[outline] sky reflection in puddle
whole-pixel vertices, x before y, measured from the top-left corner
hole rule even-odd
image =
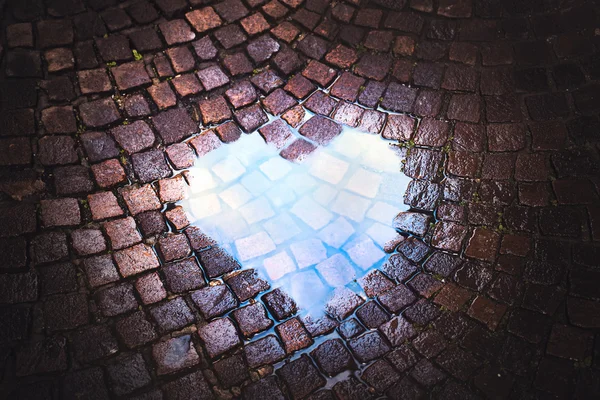
[[[192,223],[214,239],[240,262],[244,269],[253,268],[270,281],[272,288],[282,287],[304,311],[323,303],[335,288],[348,285],[383,263],[385,256],[383,249],[385,243],[397,235],[390,223],[398,213],[409,208],[403,204],[403,196],[410,179],[401,173],[401,159],[392,143],[378,136],[344,127],[342,133],[326,147],[321,146],[301,163],[293,163],[280,157],[276,148],[267,144],[257,132],[243,136],[234,143],[227,144],[200,158],[189,172],[190,194],[181,204],[190,216]]]

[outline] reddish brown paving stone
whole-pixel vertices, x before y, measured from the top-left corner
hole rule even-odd
[[[154,102],[160,110],[169,109],[167,108],[174,107],[177,103],[177,98],[170,85],[168,81],[157,83],[151,86],[147,89]]]
[[[319,14],[306,10],[308,9],[301,8],[292,15],[292,20],[296,21],[309,30],[314,30],[318,23],[321,18]],[[282,2],[287,3],[291,2],[288,0],[282,0]]]
[[[167,286],[172,293],[183,293],[191,290],[200,288],[204,286],[205,282],[202,272],[198,264],[194,258],[189,258],[181,261],[168,264],[162,268],[166,278]]]
[[[118,159],[111,159],[101,163],[92,165],[91,168],[92,172],[97,183],[100,187],[105,188],[111,187],[125,181],[126,177],[125,171],[120,163]]]
[[[253,61],[257,64],[261,64],[272,58],[274,54],[275,54],[279,51],[280,47],[279,43],[267,34],[265,34],[250,42],[246,48],[246,50]]]
[[[185,97],[196,94],[202,91],[203,89],[201,85],[195,75],[190,73],[191,74],[186,74],[175,77],[171,82],[176,91],[181,97]]]
[[[111,68],[111,72],[114,77],[119,90],[128,90],[137,87],[149,84],[151,81],[146,71],[143,61],[133,61],[133,62],[122,64],[116,67]]]
[[[128,117],[138,117],[150,115],[150,111],[147,100],[140,94],[133,94],[125,97],[124,104],[124,108],[126,113]]]
[[[358,126],[360,120],[363,112],[362,108],[356,105],[342,101],[338,103],[338,105],[332,116],[335,121],[349,126],[354,127]]]
[[[244,337],[250,337],[271,327],[273,323],[267,316],[264,306],[260,303],[255,303],[244,307],[240,308],[232,312],[233,317],[237,323],[238,326]]]
[[[375,270],[370,272],[366,275],[358,280],[357,281],[361,286],[365,292],[368,297],[374,297],[390,289],[396,285],[392,281],[379,271]]]
[[[499,246],[500,237],[496,232],[486,229],[478,228],[473,232],[473,236],[469,240],[465,253],[469,257],[492,262],[496,257],[496,253]]]
[[[253,71],[253,66],[251,62],[246,55],[242,52],[238,52],[227,56],[223,59],[223,65],[226,67],[230,74],[234,76],[248,74]]]
[[[397,347],[408,339],[411,339],[417,335],[417,332],[413,326],[406,319],[401,316],[396,316],[389,321],[379,327],[379,329],[387,339],[392,346]]]
[[[198,333],[204,344],[209,357],[214,358],[236,347],[241,344],[236,328],[229,318],[222,318],[214,320],[198,329]]]
[[[151,150],[141,153],[133,154],[131,158],[135,173],[141,183],[148,183],[171,175],[171,171],[164,156],[164,152],[159,150]]]
[[[106,242],[100,230],[94,229],[79,229],[71,232],[71,237],[72,245],[76,253],[83,256],[96,254],[106,250]]]
[[[118,335],[128,348],[133,348],[138,347],[148,343],[156,339],[157,337],[155,330],[151,323],[146,319],[145,314],[141,311],[139,311],[119,320],[115,325]]]
[[[88,132],[81,135],[80,139],[88,157],[88,160],[92,162],[96,162],[119,156],[119,151],[114,140],[106,132]]]
[[[444,145],[448,139],[450,130],[450,126],[447,122],[428,118],[424,118],[420,123],[416,134],[414,138],[415,143],[421,145],[432,147],[440,147]]]
[[[218,123],[231,118],[231,112],[227,103],[223,96],[216,96],[211,98],[199,101],[199,107],[203,122],[206,125]]]
[[[282,114],[281,117],[284,120],[291,126],[295,128],[299,126],[304,119],[306,113],[304,109],[300,104],[291,108]]]
[[[122,148],[130,154],[133,154],[146,149],[150,147],[154,144],[155,140],[154,134],[145,121],[135,121],[134,123],[119,126],[110,130],[111,133]]]
[[[184,234],[172,234],[158,239],[158,247],[159,253],[164,261],[169,262],[174,260],[183,258],[189,255],[191,250],[188,242]]]
[[[365,86],[364,90],[359,94],[358,101],[360,104],[366,107],[375,108],[380,101],[384,92],[385,92],[387,86],[385,83],[379,82],[373,80],[369,80]]]
[[[366,78],[380,81],[384,79],[391,67],[391,59],[385,55],[376,55],[367,53],[361,57],[361,58],[355,67],[355,73]]]
[[[368,332],[363,335],[348,341],[348,345],[353,353],[360,362],[366,362],[380,357],[387,353],[392,349],[389,346],[384,340],[380,333],[376,331]]]
[[[66,48],[60,48],[56,49],[49,50],[44,53],[44,57],[48,64],[47,68],[49,72],[53,73],[71,69],[74,67],[74,58],[73,54],[71,50]]]
[[[77,131],[77,126],[72,106],[64,106],[62,107],[53,107],[47,108],[42,111],[41,119],[47,133],[57,134],[58,133],[73,133]]]
[[[410,287],[422,296],[426,298],[430,298],[436,293],[443,287],[443,283],[431,275],[427,274],[419,274],[407,284]]]
[[[90,177],[88,168],[82,165],[74,165],[70,166],[55,167],[54,171],[54,187],[57,195],[67,195],[80,194],[90,192],[93,188],[93,182]]]
[[[358,58],[355,50],[341,44],[340,44],[329,52],[325,57],[325,61],[336,66],[340,68],[348,68],[355,63]]]
[[[307,79],[301,75],[294,75],[287,83],[284,89],[289,92],[298,99],[304,98],[316,89],[315,85]]]
[[[182,175],[178,175],[174,177],[167,179],[161,179],[158,184],[159,197],[163,203],[170,202],[176,202],[183,199],[185,197],[186,185]]]
[[[448,344],[443,335],[436,331],[432,329],[424,332],[419,335],[413,342],[414,346],[417,350],[421,354],[429,359],[434,357],[441,353],[447,346]]]
[[[322,145],[327,145],[334,138],[341,133],[341,127],[333,121],[320,116],[314,116],[301,126],[299,130],[300,134],[301,134],[309,139],[313,140]]]
[[[221,26],[222,22],[221,20],[212,7],[206,7],[201,9],[192,11],[185,14],[185,17],[187,20],[198,33],[202,33],[215,28]]]
[[[250,378],[248,368],[242,355],[240,354],[236,354],[230,357],[224,358],[214,363],[215,371],[222,385],[227,388],[238,386]]]
[[[262,11],[267,15],[276,20],[281,18],[288,14],[289,9],[282,4],[276,0],[270,0],[266,4],[262,6]]]
[[[227,143],[233,142],[240,138],[242,132],[238,126],[232,120],[221,125],[216,128],[216,132],[222,142]]]
[[[142,29],[131,32],[128,36],[132,43],[134,48],[140,53],[151,52],[160,49],[163,45],[158,33],[155,29],[151,28],[145,28],[147,29]]]
[[[271,287],[268,282],[260,277],[258,273],[253,269],[246,269],[248,270],[236,271],[227,275],[225,278],[225,282],[229,285],[238,299],[242,302],[254,297],[261,292],[267,290]],[[203,263],[206,269],[206,263]],[[235,259],[233,262],[236,263]]]
[[[367,328],[371,329],[375,329],[379,327],[390,319],[390,315],[379,305],[374,301],[369,301],[357,310],[356,315],[359,319]]]
[[[211,40],[209,35],[204,37],[191,43],[198,58],[202,60],[209,60],[214,58],[217,54],[217,50]]]
[[[343,371],[350,370],[355,368],[355,364],[350,353],[339,339],[331,339],[320,344],[316,349],[311,352],[311,356],[315,359],[318,366],[329,376],[334,376]]]
[[[236,109],[242,107],[246,106],[252,103],[257,100],[257,95],[256,91],[250,82],[246,81],[242,81],[235,84],[225,92],[225,94],[230,102]]]
[[[382,129],[386,122],[387,115],[385,113],[374,110],[365,109],[361,117],[358,129],[362,131],[374,134],[378,134]]]
[[[141,242],[142,238],[138,231],[135,221],[132,217],[126,217],[126,218],[109,221],[103,224],[104,229],[109,237],[113,250],[119,250],[138,243]]]
[[[472,290],[479,291],[489,283],[492,281],[492,269],[486,264],[475,262],[468,262],[456,271],[454,278],[455,282],[462,286]]]
[[[95,288],[109,283],[118,281],[120,278],[113,260],[112,259],[111,255],[108,254],[87,258],[83,262],[83,267],[89,283],[92,288]]]
[[[482,322],[491,330],[496,330],[507,308],[506,306],[492,301],[479,295],[473,302],[469,308],[468,315]]]
[[[121,189],[120,193],[124,200],[131,214],[135,215],[145,211],[160,209],[161,204],[156,194],[150,185],[145,185],[137,188],[131,188]]]
[[[191,298],[194,303],[204,318],[209,319],[220,316],[233,309],[238,306],[238,301],[226,285],[220,284],[205,287],[192,293]]]
[[[302,71],[302,75],[311,80],[317,82],[320,86],[325,87],[329,85],[336,75],[336,71],[333,69],[317,61],[313,60],[308,63],[306,68]]]
[[[317,114],[328,116],[331,114],[337,103],[337,101],[328,95],[321,91],[315,91],[302,105],[309,110]]]
[[[192,146],[196,152],[197,156],[202,156],[219,147],[222,143],[212,129],[203,132],[199,135],[195,137],[189,142]]]
[[[273,364],[281,360],[285,357],[285,352],[278,340],[274,335],[269,335],[265,337],[251,342],[245,345],[244,352],[246,360],[250,368],[255,368],[264,365]]]
[[[190,136],[198,130],[198,124],[189,115],[185,109],[181,108],[161,112],[153,118],[153,123],[164,143],[169,144],[181,141],[181,140]]]
[[[18,23],[6,26],[6,34],[7,42],[9,47],[33,47],[34,43],[34,40],[32,28],[32,23]]]
[[[179,206],[165,212],[165,216],[170,224],[177,230],[180,230],[188,226],[190,223],[188,216],[183,207]]]
[[[396,55],[403,56],[409,56],[413,54],[415,47],[415,43],[414,39],[408,36],[396,36],[394,44],[392,50]]]
[[[297,104],[296,100],[292,97],[287,94],[283,89],[276,89],[263,99],[262,98],[262,103],[265,108],[270,114],[274,115],[278,115]]]
[[[414,130],[415,124],[415,120],[409,116],[404,114],[391,114],[393,115],[388,115],[387,122],[383,131],[382,136],[387,139],[398,140],[409,140],[412,136]]]
[[[344,72],[340,77],[333,85],[330,92],[334,96],[353,103],[357,99],[360,89],[365,83],[365,79],[357,76],[349,72]]]
[[[363,371],[361,376],[362,380],[379,392],[383,393],[391,386],[398,381],[400,377],[394,368],[386,360],[378,360],[372,364]]]
[[[191,167],[193,165],[195,157],[193,151],[190,146],[185,143],[176,143],[165,148],[168,159],[174,167],[174,168],[179,170]]]
[[[100,309],[105,316],[116,316],[136,309],[138,305],[133,292],[133,286],[128,283],[122,283],[118,285],[99,290],[96,295]]]
[[[247,37],[239,27],[238,25],[232,24],[217,30],[214,35],[222,46],[226,49],[232,48],[243,43],[247,40]]]
[[[156,72],[160,78],[166,78],[173,77],[175,74],[170,63],[168,59],[165,55],[161,54],[154,55],[154,65]]]
[[[78,162],[79,158],[77,154],[75,141],[69,136],[54,136],[43,136],[38,142],[38,158],[41,164],[47,166],[72,164]]]
[[[356,9],[348,4],[343,3],[339,3],[334,6],[332,10],[332,14],[333,18],[337,20],[345,23],[349,23],[353,16]]]
[[[441,249],[453,251],[459,251],[462,245],[462,242],[466,235],[466,228],[461,225],[449,222],[442,222],[438,224],[437,223],[432,241],[433,246]]]
[[[395,287],[385,292],[377,297],[380,302],[387,310],[391,312],[396,313],[405,308],[416,300],[415,294],[409,289],[404,285],[400,284]]]
[[[267,143],[272,144],[278,149],[283,148],[289,142],[292,137],[292,132],[284,122],[280,120],[276,120],[271,123],[259,129],[259,133]]]
[[[196,320],[196,318],[192,311],[182,297],[177,297],[157,305],[150,309],[150,314],[158,326],[158,330],[161,335],[176,330],[180,330],[185,327],[193,324]]]
[[[81,220],[78,199],[70,198],[62,198],[64,199],[48,200],[42,200],[40,203],[41,213],[40,213],[42,222],[45,227],[78,225]]]
[[[288,21],[284,21],[272,29],[271,32],[278,38],[286,43],[290,43],[297,37],[300,32],[298,28],[294,25]]]
[[[309,34],[299,39],[296,49],[298,50],[308,57],[317,60],[321,60],[327,51],[329,46],[328,42],[324,39],[318,36],[311,34]]]
[[[165,22],[159,24],[160,30],[165,40],[169,46],[175,44],[183,43],[191,41],[196,37],[195,33],[191,30],[189,25],[182,19],[177,19]]]
[[[297,162],[302,162],[307,156],[313,152],[317,148],[313,144],[303,139],[296,139],[286,148],[279,153],[284,158],[290,161]]]
[[[331,316],[336,318],[339,320],[343,320],[355,310],[360,305],[364,303],[364,299],[357,295],[352,291],[346,288],[336,288],[325,304],[325,309]]]
[[[166,232],[168,228],[160,211],[156,210],[142,212],[136,216],[136,220],[142,233],[144,237],[152,236]]]
[[[215,9],[223,19],[230,23],[238,20],[242,18],[248,14],[248,10],[240,0],[227,0],[215,6]]]
[[[79,112],[84,124],[90,127],[99,127],[110,124],[117,121],[121,118],[113,100],[109,98],[92,101],[79,105]]]
[[[102,58],[105,62],[120,61],[130,61],[133,57],[129,44],[129,40],[123,35],[118,34],[114,34],[104,38],[96,38],[95,42]]]
[[[268,118],[262,109],[258,104],[255,104],[250,106],[237,110],[233,113],[235,118],[238,123],[246,133],[250,133],[255,131],[261,126],[268,122]]]
[[[270,93],[277,88],[283,86],[284,82],[273,70],[267,69],[256,75],[251,78],[251,82],[262,92],[266,94]]]
[[[138,274],[147,270],[156,268],[160,265],[158,259],[150,247],[144,244],[138,244],[134,246],[114,253],[114,257],[121,274],[126,277]]]
[[[264,16],[260,13],[255,13],[241,20],[240,23],[248,35],[253,36],[257,34],[261,33],[269,29],[270,27],[269,23],[265,20]]]
[[[178,73],[186,72],[194,69],[195,65],[195,59],[190,49],[186,46],[176,46],[178,47],[173,47],[166,50],[166,53],[171,62],[172,65],[175,72]]]
[[[221,86],[225,85],[229,83],[229,79],[218,66],[213,66],[200,70],[197,74],[198,78],[199,78],[205,90],[210,91]]]
[[[163,299],[168,295],[159,276],[157,272],[152,273],[146,274],[139,277],[135,282],[135,287],[144,305],[146,305],[155,303]]]

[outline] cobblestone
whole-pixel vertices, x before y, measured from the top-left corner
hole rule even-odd
[[[2,372],[13,379],[0,387],[10,398],[65,397],[344,399],[389,398],[593,397],[597,393],[596,352],[600,292],[595,288],[598,246],[598,71],[594,32],[597,11],[589,1],[544,4],[462,0],[360,1],[283,0],[143,1],[118,5],[113,0],[31,2],[8,2],[2,16],[4,69],[0,73],[0,248],[5,256],[0,268],[3,355],[12,355]],[[217,181],[183,170],[253,137],[280,158],[255,170],[262,178],[240,176],[240,185],[253,199],[239,206],[242,217],[228,222],[227,230],[241,235],[228,243],[187,208],[185,195]],[[383,188],[398,185],[386,172],[349,177],[339,198],[330,197],[337,167],[354,158],[368,171],[381,157],[340,146],[338,139],[354,127],[368,137],[383,136],[404,160],[403,171],[411,180],[403,197],[405,212],[386,213],[382,204],[360,211],[376,180]],[[309,242],[290,236],[306,222],[324,244],[303,249]],[[233,155],[247,171],[263,154],[250,146]],[[327,145],[339,160],[318,171],[309,166]],[[271,217],[264,204],[287,203],[294,212],[287,218]],[[285,173],[290,160],[309,174]],[[287,185],[282,193],[268,189],[279,177]],[[349,237],[364,225],[367,237],[357,242]],[[310,308],[300,301],[307,290],[315,291]],[[216,196],[219,207],[232,207],[229,200]],[[259,217],[261,234],[247,223]],[[327,222],[311,218],[311,211],[320,212]],[[367,253],[383,247],[391,255]],[[276,249],[263,260],[253,256]],[[345,218],[324,217],[341,212]]]

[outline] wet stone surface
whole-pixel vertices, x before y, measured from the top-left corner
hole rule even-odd
[[[598,277],[599,203],[597,8],[591,1],[513,2],[458,0],[367,1],[231,0],[56,1],[31,1],[0,4],[0,126],[0,345],[3,361],[0,398],[264,399],[473,398],[598,398]]]

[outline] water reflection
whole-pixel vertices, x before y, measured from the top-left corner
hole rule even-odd
[[[238,141],[223,146],[200,158],[189,172],[191,187],[189,197],[182,203],[196,226],[212,237],[239,260],[244,268],[254,268],[269,279],[273,288],[280,287],[292,296],[300,308],[307,310],[318,304],[322,305],[335,288],[346,286],[372,269],[380,266],[384,259],[383,244],[397,235],[391,227],[392,219],[401,211],[409,209],[403,203],[403,196],[410,179],[401,173],[401,158],[392,142],[383,140],[380,136],[363,133],[346,126],[341,134],[326,147],[320,147],[301,163],[293,163],[281,157],[275,147],[267,144],[258,133],[243,135]]]

